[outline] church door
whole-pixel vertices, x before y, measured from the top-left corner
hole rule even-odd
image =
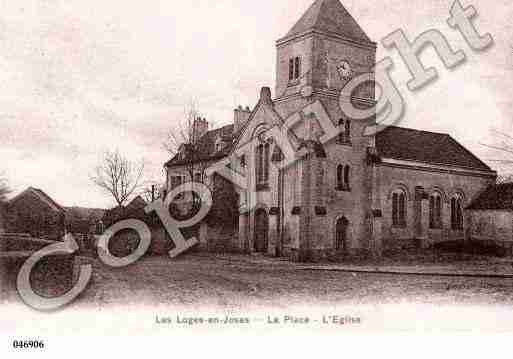
[[[341,217],[343,218],[338,219],[336,223],[336,249],[338,252],[345,253],[347,252],[347,230],[349,222],[348,221],[345,217]]]
[[[262,253],[266,253],[268,249],[268,238],[269,226],[268,215],[264,209],[259,209],[255,214],[255,235],[254,246],[255,252]]]

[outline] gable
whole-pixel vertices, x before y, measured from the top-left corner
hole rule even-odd
[[[234,149],[239,148],[250,142],[253,138],[256,132],[261,128],[269,129],[275,126],[281,127],[283,125],[284,121],[274,109],[271,102],[260,101],[244,127],[236,141]]]
[[[44,206],[50,210],[56,212],[60,212],[64,213],[64,209],[58,204],[42,190],[30,187],[24,191],[16,196],[8,202],[9,208],[14,208],[20,206],[36,206],[35,202],[40,204],[36,207]]]

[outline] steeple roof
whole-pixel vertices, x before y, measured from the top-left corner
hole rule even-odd
[[[372,42],[355,20],[344,7],[339,0],[316,0],[288,33],[285,37],[286,38],[312,30],[316,30],[329,33],[333,33],[352,40],[367,42]]]

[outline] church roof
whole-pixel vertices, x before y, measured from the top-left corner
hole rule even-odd
[[[316,0],[288,33],[285,37],[286,38],[301,34],[311,30],[316,30],[329,33],[333,33],[352,40],[367,42],[372,42],[355,20],[344,7],[339,0]]]
[[[489,186],[486,190],[481,193],[475,200],[473,200],[468,209],[473,210],[513,210],[513,183],[506,183],[504,184],[497,184]]]
[[[380,156],[386,158],[419,162],[438,165],[452,166],[476,170],[492,172],[491,168],[483,162],[449,135],[392,126],[388,126],[376,135],[376,147]]]

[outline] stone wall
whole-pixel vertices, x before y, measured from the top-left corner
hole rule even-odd
[[[509,244],[510,246],[513,242],[513,214],[511,211],[489,210],[483,211],[473,210],[467,212],[469,220],[469,236],[471,240],[490,242],[494,242],[500,245]]]
[[[25,261],[38,250],[55,242],[44,241],[31,238],[25,235],[0,235],[0,300],[11,301],[16,301],[20,300],[16,288],[16,283],[18,274]],[[41,296],[52,297],[58,296],[64,294],[72,288],[73,283],[74,255],[60,254],[46,257],[37,263],[31,275],[32,288]]]
[[[464,213],[464,230],[452,230],[451,225],[451,198],[457,194],[463,195],[463,208],[469,205],[471,201],[495,179],[491,177],[467,174],[453,171],[425,170],[383,164],[378,167],[379,185],[378,194],[381,204],[383,245],[384,249],[399,249],[418,244],[414,239],[420,240],[422,246],[428,246],[434,243],[455,240],[464,240],[468,219],[466,219],[467,213]],[[392,226],[392,192],[396,189],[402,189],[407,195],[406,216],[406,226],[399,228]],[[438,191],[442,196],[442,229],[429,229],[429,195]]]

